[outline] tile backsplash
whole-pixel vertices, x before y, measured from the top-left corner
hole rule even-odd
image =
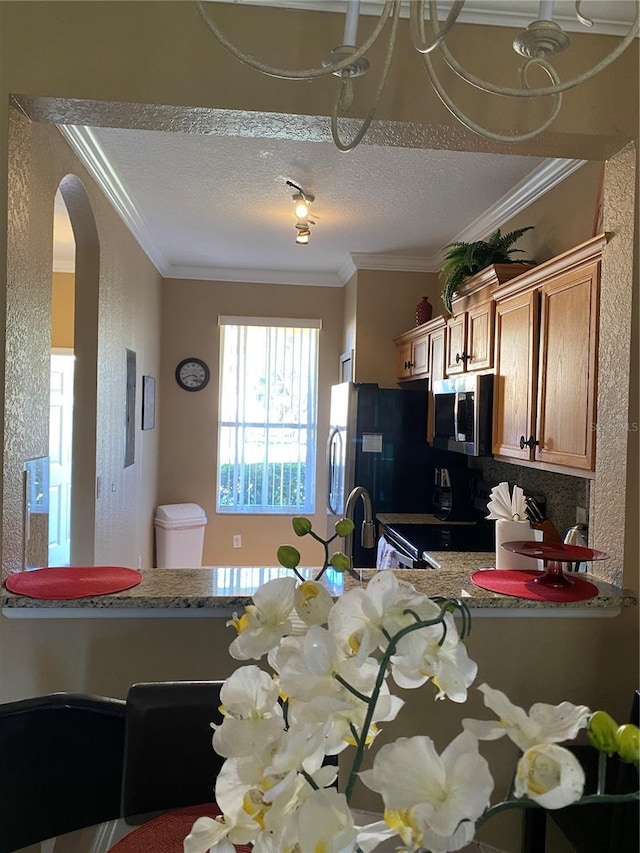
[[[534,469],[498,461],[492,458],[469,458],[469,467],[482,472],[482,479],[492,486],[504,481],[519,486],[529,493],[545,495],[548,515],[563,536],[566,529],[576,524],[576,506],[589,508],[589,487],[590,483],[588,479]]]

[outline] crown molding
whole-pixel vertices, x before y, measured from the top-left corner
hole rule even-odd
[[[454,237],[448,242],[472,242],[483,238],[517,215],[587,163],[587,160],[569,160],[547,159]],[[444,246],[440,251],[428,259],[428,270],[439,271],[444,260]]]
[[[167,266],[166,259],[156,243],[146,222],[127,193],[110,161],[90,127],[56,124],[58,129],[101,188],[116,211],[161,275]]]
[[[391,254],[378,254],[352,253],[350,256],[354,264],[357,269],[380,270],[391,270],[403,272],[431,272],[430,259],[424,256],[402,256]]]
[[[480,25],[525,28],[538,16],[538,0],[521,1],[519,9],[510,8],[503,0],[476,0],[474,5],[468,4],[464,6],[458,17],[457,22]],[[593,17],[593,26],[589,28],[580,23],[573,10],[573,3],[565,3],[562,8],[555,10],[554,21],[567,31],[588,34],[605,34],[623,36],[628,32],[631,22],[604,14]],[[238,0],[244,5],[264,5],[290,9],[302,9],[318,11],[344,13],[344,0]],[[383,8],[383,0],[362,0],[359,14],[379,17]],[[449,12],[452,4],[451,0],[444,0],[438,4],[438,18],[441,22]],[[406,3],[401,6],[400,18],[408,18],[408,9]],[[602,8],[610,12],[611,8],[602,4]],[[211,0],[211,2],[228,2],[228,0]]]
[[[165,279],[173,279],[220,282],[231,282],[308,286],[333,287],[340,287],[344,284],[336,273],[317,271],[265,270],[250,268],[227,268],[211,266],[169,265],[162,274]]]

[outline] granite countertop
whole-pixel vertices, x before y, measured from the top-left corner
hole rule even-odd
[[[205,567],[200,568],[160,569],[153,568],[142,570],[143,579],[138,586],[117,593],[69,600],[41,600],[15,594],[2,587],[0,591],[0,606],[8,616],[17,609],[36,611],[54,609],[71,611],[80,609],[144,611],[148,614],[154,611],[172,611],[189,615],[188,611],[209,611],[211,615],[228,615],[248,604],[255,589],[270,579],[290,575],[283,567]],[[599,595],[589,600],[567,604],[537,601],[496,594],[477,587],[470,580],[471,571],[487,566],[489,555],[485,552],[436,552],[435,556],[442,565],[442,569],[394,570],[397,577],[410,582],[420,591],[428,595],[462,598],[470,608],[496,610],[495,614],[520,611],[560,611],[569,608],[573,611],[616,610],[637,604],[632,592],[612,586],[590,575],[580,575],[598,586]],[[325,575],[325,582],[332,595],[337,596],[361,582],[329,569]],[[376,573],[377,569],[362,569],[362,581],[366,582]],[[314,577],[318,568],[299,569],[305,577]]]

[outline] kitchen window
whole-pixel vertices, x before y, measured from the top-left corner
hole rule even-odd
[[[259,513],[312,514],[315,507],[315,477],[316,459],[319,320],[240,317],[220,317],[220,385],[218,439],[217,512],[255,514]]]

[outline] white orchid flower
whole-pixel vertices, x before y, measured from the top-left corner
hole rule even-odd
[[[527,796],[543,807],[549,809],[559,809],[569,805],[580,799],[584,790],[585,780],[584,770],[575,755],[565,748],[554,743],[531,746],[521,757],[517,766],[514,793],[516,797]]]
[[[452,615],[448,612],[444,617],[444,626],[440,624],[425,628],[409,633],[399,641],[397,653],[391,659],[393,680],[402,688],[417,688],[431,677],[439,690],[436,698],[442,698],[446,695],[452,701],[462,703],[467,700],[467,689],[473,682],[477,673],[477,664],[469,658],[465,645],[460,640]]]
[[[217,819],[206,817],[200,817],[195,822],[190,832],[184,840],[183,845],[184,853],[206,853],[206,851],[213,850],[217,853],[235,853],[234,844],[227,839],[230,827],[223,818]]]
[[[506,735],[523,751],[539,744],[556,743],[575,738],[579,730],[587,726],[591,712],[588,707],[574,705],[566,701],[555,706],[538,702],[532,706],[528,714],[521,708],[512,704],[505,694],[490,687],[486,684],[481,684],[478,689],[483,693],[485,705],[497,714],[499,721],[483,721],[468,719],[463,719],[463,727],[482,740],[494,740]]]
[[[317,581],[310,580],[300,583],[295,590],[295,610],[299,617],[308,625],[323,625],[327,623],[328,616],[333,604],[333,599],[325,586]]]
[[[321,767],[324,758],[325,726],[307,724],[293,723],[277,744],[270,763],[264,773],[275,776],[288,773],[293,770],[303,769],[307,773],[312,774]]]
[[[317,851],[324,853],[354,853],[357,835],[351,812],[344,795],[332,789],[320,789],[313,792],[302,804],[296,817],[300,850]]]
[[[228,649],[232,657],[238,660],[259,659],[276,646],[283,636],[290,632],[292,627],[290,615],[294,606],[296,581],[292,576],[270,580],[260,587],[253,595],[253,604],[246,607],[245,612],[240,618],[236,614],[227,624],[236,628],[238,635]]]
[[[385,820],[400,836],[408,849],[415,851],[425,848],[434,853],[446,853],[460,849],[473,838],[475,822],[488,807],[493,785],[487,762],[478,752],[477,741],[469,732],[462,732],[439,756],[431,739],[426,736],[399,739],[382,747],[376,756],[372,770],[361,773],[360,777],[366,786],[381,794],[385,805]]]
[[[264,770],[269,757],[262,755],[227,759],[219,772],[215,785],[215,799],[225,818],[234,829],[232,840],[236,843],[248,843],[253,841],[264,825],[264,815],[268,806],[263,800],[264,790],[266,786]]]
[[[341,596],[335,603],[329,615],[329,628],[346,654],[356,655],[360,658],[367,657],[377,649],[386,650],[389,638],[416,621],[408,610],[416,612],[422,619],[436,618],[440,612],[438,606],[427,597],[417,592],[410,584],[398,580],[392,572],[381,572],[372,578],[364,589],[354,589]]]
[[[224,757],[237,757],[245,755],[252,755],[270,743],[278,739],[285,726],[282,710],[278,702],[278,687],[268,674],[254,665],[238,668],[223,684],[220,694],[221,704],[220,708],[224,717],[222,724],[214,726],[213,747],[218,754]]]

